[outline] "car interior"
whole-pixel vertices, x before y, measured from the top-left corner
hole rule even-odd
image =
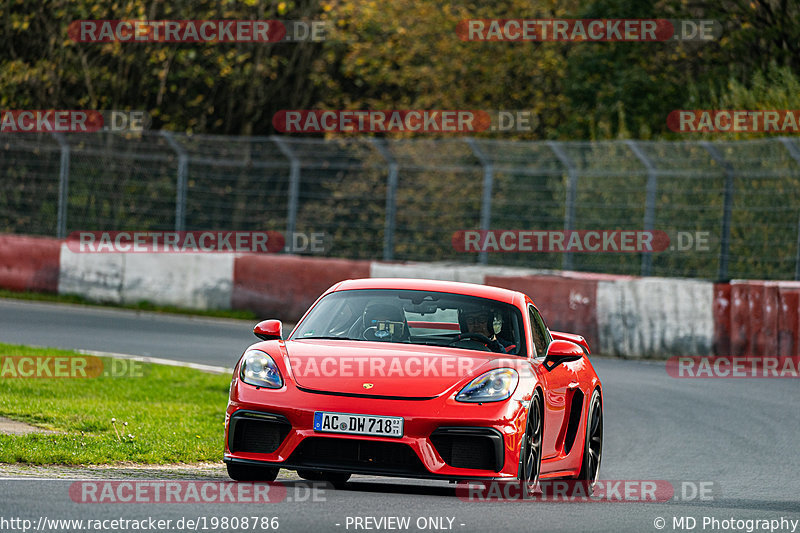
[[[513,306],[500,302],[468,296],[417,291],[360,290],[336,292],[325,297],[312,311],[293,335],[292,339],[322,338],[437,345],[518,355],[526,355],[521,313]],[[479,308],[485,312],[488,322],[480,334],[470,331],[461,313]]]

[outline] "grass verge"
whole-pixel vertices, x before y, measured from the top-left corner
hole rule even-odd
[[[75,304],[99,307],[124,309],[196,316],[252,320],[258,320],[257,315],[251,311],[243,310],[204,310],[188,309],[172,306],[157,305],[144,300],[134,304],[124,304],[95,302],[78,295],[68,295],[34,292],[17,292],[4,289],[0,289],[0,298],[6,298],[33,301]]]
[[[37,464],[102,464],[128,462],[157,464],[222,460],[224,416],[230,376],[210,374],[188,368],[138,363],[142,377],[48,378],[13,378],[6,361],[10,357],[57,358],[85,357],[73,351],[47,348],[35,348],[0,343],[0,381],[0,416],[58,431],[57,434],[0,435],[0,462],[9,463],[23,462]],[[104,366],[112,364],[110,360],[103,358]]]

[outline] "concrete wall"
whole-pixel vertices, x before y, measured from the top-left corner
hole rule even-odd
[[[0,287],[12,290],[21,291],[56,292],[58,287],[60,242],[54,239],[32,237],[12,235],[0,235]]]
[[[712,304],[713,300],[713,284],[709,282],[683,279],[659,278],[639,278],[598,282],[596,307],[598,336],[600,341],[596,348],[600,353],[629,357],[659,357],[667,355],[712,355],[714,328]]]
[[[800,316],[798,312],[800,305],[800,282],[790,281],[772,281],[734,280],[727,285],[717,284],[714,292],[715,352],[724,355],[743,355],[796,356],[800,355]]]
[[[305,258],[287,255],[250,255],[238,256],[235,260],[232,298],[230,304],[234,309],[245,309],[254,311],[266,318],[278,318],[296,321],[324,291],[334,284],[344,279],[370,277],[370,262],[320,258]]]
[[[61,248],[58,290],[59,294],[77,294],[93,300],[120,303],[133,303],[144,300],[158,304],[200,309],[230,309],[233,284],[234,254],[192,253],[181,254],[137,253],[101,253],[93,254],[72,252],[64,243]]]

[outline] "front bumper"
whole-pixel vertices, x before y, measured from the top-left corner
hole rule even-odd
[[[519,447],[525,427],[526,404],[515,396],[503,402],[476,404],[457,403],[451,395],[426,400],[372,399],[330,395],[301,391],[290,385],[278,390],[257,389],[238,380],[234,381],[226,416],[225,462],[268,465],[290,469],[302,469],[360,474],[441,479],[495,479],[514,478],[518,475]],[[399,438],[323,433],[313,429],[314,411],[325,411],[387,416],[403,416],[405,433]]]

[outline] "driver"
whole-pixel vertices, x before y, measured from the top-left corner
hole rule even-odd
[[[483,306],[469,306],[459,308],[459,323],[462,333],[472,333],[482,335],[489,339],[490,343],[486,344],[492,351],[499,352],[508,352],[514,348],[513,344],[497,338],[495,331],[494,324],[495,315],[491,310]]]

